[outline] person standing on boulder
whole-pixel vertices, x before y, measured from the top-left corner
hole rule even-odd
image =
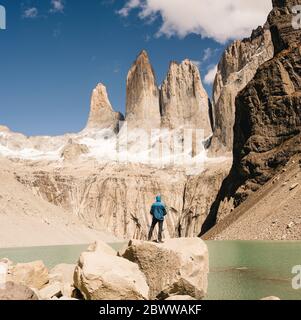
[[[150,212],[153,217],[152,224],[149,233],[148,237],[148,241],[151,241],[154,229],[157,224],[159,224],[158,241],[160,243],[162,243],[162,235],[164,219],[167,214],[166,208],[164,203],[161,200],[161,196],[157,196],[156,198],[156,202],[152,205]]]

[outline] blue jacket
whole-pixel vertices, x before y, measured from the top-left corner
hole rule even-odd
[[[161,197],[159,196],[156,197],[156,202],[152,205],[150,213],[155,219],[163,221],[167,213],[166,208],[163,202],[161,202]]]

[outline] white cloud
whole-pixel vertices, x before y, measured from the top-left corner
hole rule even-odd
[[[217,71],[217,65],[215,65],[215,66],[208,70],[208,71],[204,78],[204,83],[208,85],[210,85],[214,82]]]
[[[139,15],[140,19],[154,19],[154,17],[161,16],[163,22],[156,36],[164,35],[168,37],[176,35],[176,36],[183,37],[190,33],[200,34],[204,37],[212,38],[221,43],[231,39],[239,39],[250,35],[252,30],[265,23],[268,14],[272,7],[272,0],[176,0],[128,0],[125,6],[118,13],[125,17],[135,8],[140,10]]]
[[[201,61],[195,60],[190,61],[199,68],[201,67]]]
[[[206,48],[204,51],[204,54],[202,58],[202,62],[205,62],[209,60],[214,53],[214,50],[210,48]]]
[[[203,54],[200,60],[192,60],[192,63],[196,65],[199,69],[214,56],[215,56],[218,50],[217,49],[213,49],[208,47],[204,51],[203,49]]]
[[[34,7],[26,9],[25,9],[22,16],[23,18],[32,19],[37,17],[38,15],[38,9]]]
[[[63,13],[64,11],[64,6],[65,8],[64,1],[62,0],[51,0],[51,7],[50,12],[55,13]]]
[[[120,10],[117,12],[122,16],[127,17],[132,9],[139,7],[141,5],[141,1],[139,0],[131,0],[127,1],[126,5]]]

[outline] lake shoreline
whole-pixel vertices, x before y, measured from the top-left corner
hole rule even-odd
[[[207,299],[212,300],[222,300],[226,299],[235,300],[258,300],[266,296],[278,296],[283,300],[290,299],[297,300],[301,299],[301,290],[293,290],[291,283],[293,277],[292,272],[293,265],[301,265],[301,241],[206,241],[209,251],[209,263],[210,267],[209,280],[209,287]],[[88,244],[81,245],[68,245],[37,247],[0,249],[0,258],[8,258],[15,262],[29,262],[37,260],[42,260],[48,268],[52,268],[57,265],[63,263],[72,264],[76,263],[81,253],[86,250]],[[122,242],[109,243],[117,252],[128,242],[124,241]]]

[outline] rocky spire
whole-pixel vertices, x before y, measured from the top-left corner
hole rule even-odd
[[[126,113],[126,120],[130,127],[140,127],[155,128],[160,127],[160,123],[161,121],[160,116],[159,95],[159,91],[157,86],[154,72],[149,60],[148,54],[143,50],[139,55],[129,71],[127,78],[127,90]]]
[[[89,118],[87,125],[87,129],[109,129],[118,130],[119,122],[123,120],[123,116],[119,113],[114,111],[109,100],[106,88],[103,84],[99,83],[95,88],[92,93],[91,102],[91,106]]]
[[[199,70],[190,60],[185,60],[180,64],[173,62],[171,64],[166,79],[165,79],[161,88],[161,103],[162,121],[163,125],[172,129],[183,127],[194,129],[204,129],[204,134],[206,138],[212,134],[210,118],[210,102],[207,94],[202,85]]]

